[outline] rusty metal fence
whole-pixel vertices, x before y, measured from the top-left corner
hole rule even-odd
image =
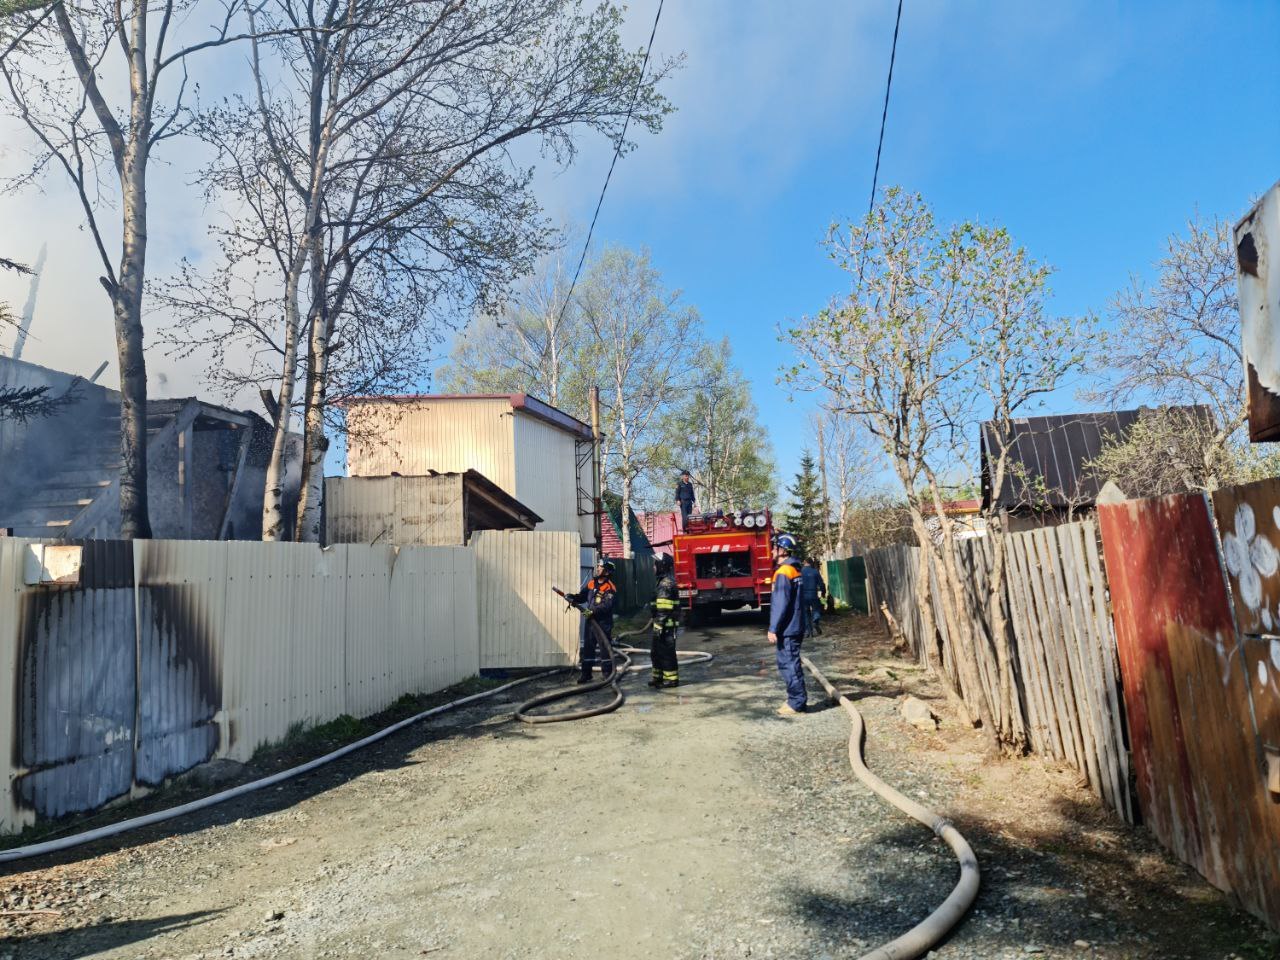
[[[1167,848],[1272,926],[1280,928],[1280,478],[1217,491],[1210,499],[1198,494],[1098,506],[1098,519],[1007,535],[1009,565],[1005,603],[1012,635],[1020,714],[1032,750],[1068,762],[1086,776],[1096,796],[1131,822],[1142,821]],[[924,637],[913,594],[921,566],[918,548],[894,547],[867,555],[875,604],[885,603],[923,663],[938,657],[958,687],[953,642],[935,596],[936,637]],[[960,545],[959,565],[968,581],[963,606],[974,630],[980,679],[990,698],[995,667],[989,623],[980,599],[990,562],[990,546],[972,541]]]

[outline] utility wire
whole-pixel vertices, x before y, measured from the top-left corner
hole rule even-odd
[[[575,289],[581,273],[593,234],[612,175],[624,144],[630,121],[641,91],[663,6],[664,0],[659,0],[658,6],[633,97],[626,114],[623,128],[615,146],[615,150],[590,224],[581,255],[557,319],[557,325],[562,321]]]
[[[873,212],[886,125],[892,79],[903,4],[903,0],[899,0],[891,50],[891,54],[883,106],[881,123],[874,170],[868,209],[868,217]]]
[[[897,12],[891,50],[891,54],[885,92],[879,137],[866,219],[870,220],[873,213],[883,146],[894,66],[903,4],[903,0],[898,0]],[[859,262],[857,289],[862,289],[866,260],[865,255]]]

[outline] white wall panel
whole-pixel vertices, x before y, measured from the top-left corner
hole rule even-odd
[[[566,665],[575,661],[577,654],[580,614],[565,611],[565,602],[551,591],[553,585],[569,591],[578,589],[580,539],[575,531],[483,531],[473,536],[473,548],[476,554],[481,668],[511,668]]]
[[[430,400],[353,402],[348,413],[349,437],[347,463],[350,476],[373,477],[390,475],[393,471],[408,476],[426,475],[429,471],[456,472],[475,469],[504,490],[515,496],[515,473],[512,410],[508,399],[487,399],[434,401]]]

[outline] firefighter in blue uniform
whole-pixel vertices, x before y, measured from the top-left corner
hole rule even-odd
[[[574,605],[585,605],[585,617],[580,642],[580,668],[579,683],[591,682],[594,667],[598,664],[603,678],[612,677],[614,665],[612,659],[607,657],[591,624],[596,624],[612,643],[613,609],[617,593],[613,580],[615,564],[603,557],[596,565],[593,578],[588,579],[581,590],[572,594],[565,594],[565,598]]]
[[[673,564],[671,556],[659,554],[655,559],[655,572],[658,578],[655,600],[651,606],[653,617],[653,636],[651,644],[652,675],[648,685],[657,688],[678,686],[679,682],[676,648],[676,635],[679,619],[679,592],[672,572]]]
[[[790,534],[780,533],[774,537],[774,553],[777,566],[773,576],[768,639],[775,644],[778,669],[786,687],[787,701],[776,712],[782,716],[793,716],[807,709],[807,694],[800,651],[805,629],[805,617],[801,587],[801,574],[799,561],[795,559],[797,542]]]

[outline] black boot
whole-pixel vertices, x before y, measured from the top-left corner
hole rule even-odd
[[[580,673],[576,681],[576,683],[580,685],[592,682],[592,675],[589,673]]]

